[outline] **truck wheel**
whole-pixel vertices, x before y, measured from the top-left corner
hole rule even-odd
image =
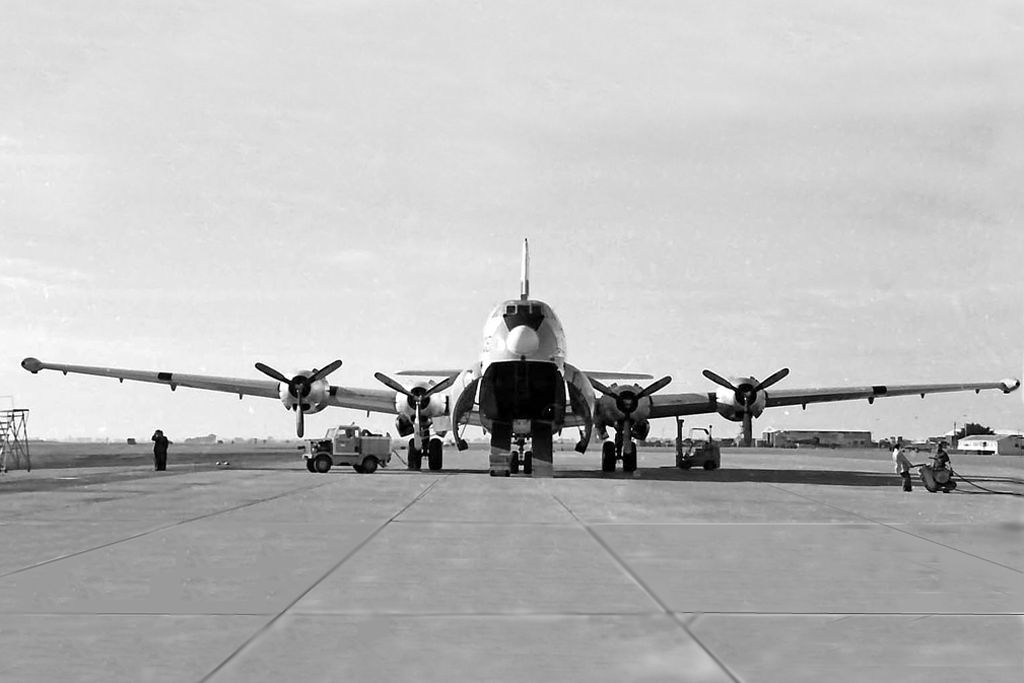
[[[379,463],[377,458],[372,456],[367,456],[362,462],[362,473],[370,474],[374,473],[377,469]]]
[[[615,453],[615,444],[611,441],[605,441],[602,447],[602,471],[610,473],[615,471],[616,460]]]
[[[519,473],[520,467],[520,461],[518,452],[513,451],[511,455],[510,460],[510,471],[513,475]]]
[[[443,444],[441,440],[436,438],[430,440],[428,444],[428,465],[430,470],[435,471],[441,470],[443,466]]]
[[[317,473],[323,474],[329,472],[333,464],[331,457],[327,454],[321,453],[314,458],[314,468]]]
[[[305,458],[305,462],[307,470],[312,473],[316,473],[313,460],[309,458]]]
[[[410,439],[408,449],[408,457],[407,468],[410,470],[420,470],[422,466],[422,453],[415,447],[415,439]]]
[[[524,455],[523,464],[523,470],[524,474],[528,475],[532,475],[532,460],[533,456],[532,451],[527,451]]]

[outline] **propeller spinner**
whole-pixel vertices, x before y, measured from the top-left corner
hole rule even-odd
[[[275,369],[260,362],[255,363],[256,369],[275,380],[287,385],[288,393],[297,400],[293,407],[296,413],[296,428],[297,436],[301,438],[304,434],[304,422],[303,399],[309,396],[315,383],[320,381],[343,365],[340,359],[332,362],[318,370],[314,369],[309,376],[298,374],[290,379]]]

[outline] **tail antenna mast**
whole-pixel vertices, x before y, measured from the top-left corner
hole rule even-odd
[[[530,292],[529,289],[529,252],[528,239],[524,239],[522,254],[521,281],[521,300],[525,301],[529,299]]]

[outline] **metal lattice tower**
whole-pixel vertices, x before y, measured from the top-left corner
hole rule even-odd
[[[28,409],[12,409],[0,411],[0,472],[6,472],[11,462],[15,468],[25,467],[26,471],[31,471],[31,463],[29,453],[27,426]]]

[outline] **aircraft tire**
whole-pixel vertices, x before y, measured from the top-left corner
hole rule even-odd
[[[602,446],[602,471],[608,473],[614,472],[616,464],[615,451],[615,443],[606,440]]]
[[[624,446],[622,456],[622,468],[623,472],[634,472],[637,467],[637,453],[635,444],[634,443],[632,449],[627,452],[627,450]]]
[[[410,439],[408,447],[407,464],[407,468],[410,470],[421,470],[422,466],[422,452],[415,448],[415,439]]]
[[[443,445],[440,439],[430,439],[428,446],[428,468],[433,471],[440,471],[443,467]]]
[[[518,474],[520,469],[520,463],[519,456],[518,452],[513,452],[510,457],[510,472],[513,474]]]
[[[377,470],[378,466],[378,458],[371,456],[367,456],[362,462],[361,469],[361,473],[372,474]]]
[[[526,451],[524,455],[523,462],[523,473],[527,475],[532,475],[533,469],[533,455],[532,451]]]
[[[320,453],[314,460],[314,468],[317,473],[325,474],[330,470],[333,464],[331,457],[324,453]]]

